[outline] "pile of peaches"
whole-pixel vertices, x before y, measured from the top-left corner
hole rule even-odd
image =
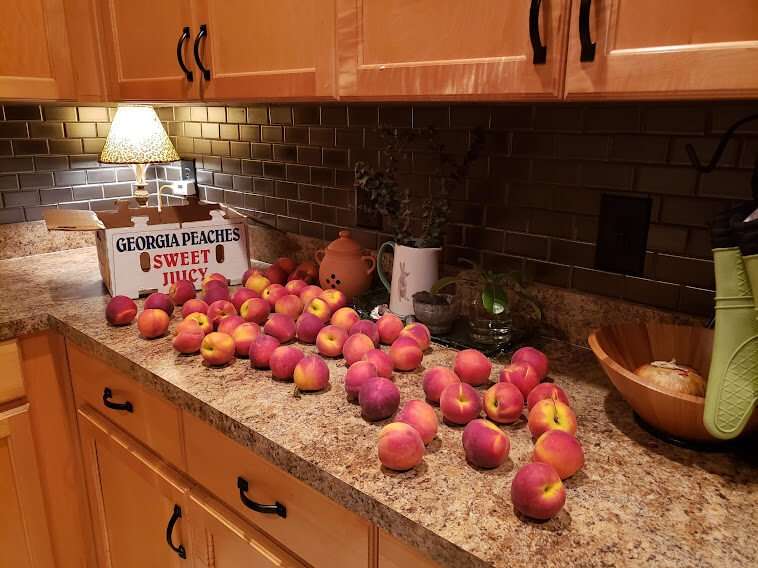
[[[226,276],[212,273],[203,280],[201,299],[190,280],[179,280],[166,293],[155,292],[146,298],[141,313],[132,299],[115,295],[106,306],[106,319],[112,326],[128,325],[136,319],[139,332],[146,340],[166,336],[175,306],[180,306],[182,318],[174,330],[173,348],[182,355],[200,354],[206,366],[224,366],[236,357],[249,359],[253,369],[270,369],[273,379],[293,381],[298,391],[318,391],[329,387],[330,373],[324,358],[343,357],[348,368],[343,381],[348,401],[360,405],[362,418],[370,422],[395,418],[379,432],[378,453],[382,466],[399,472],[414,468],[422,461],[426,447],[437,434],[438,418],[431,404],[439,405],[445,423],[465,426],[462,441],[467,461],[476,467],[494,468],[503,464],[511,448],[507,434],[495,424],[510,424],[520,419],[526,400],[529,428],[536,441],[533,462],[521,468],[512,482],[512,499],[518,511],[537,519],[549,519],[562,509],[566,496],[562,481],[583,467],[583,451],[575,437],[576,420],[565,392],[553,383],[541,383],[549,368],[546,356],[530,346],[516,351],[511,363],[500,372],[499,381],[482,394],[475,388],[489,384],[492,362],[476,349],[457,352],[453,369],[434,367],[424,371],[423,388],[427,400],[409,400],[400,408],[400,391],[392,380],[393,371],[413,371],[419,367],[431,341],[429,330],[421,323],[404,324],[395,314],[384,314],[378,321],[362,320],[341,291],[315,286],[316,268],[311,262],[298,265],[283,257],[265,271],[250,268],[242,277],[243,286],[231,294]],[[306,355],[293,341],[315,345],[319,355]],[[480,418],[483,409],[488,419]]]

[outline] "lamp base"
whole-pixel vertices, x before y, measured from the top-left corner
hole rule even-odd
[[[133,197],[139,206],[142,207],[148,206],[147,205],[150,195],[146,189],[144,184],[135,184],[135,188],[133,193]]]

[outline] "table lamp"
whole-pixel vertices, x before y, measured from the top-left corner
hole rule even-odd
[[[149,197],[145,179],[146,169],[150,163],[165,163],[179,160],[180,158],[164,129],[155,111],[151,106],[140,105],[118,107],[105,143],[99,159],[100,163],[115,164],[133,164],[135,169],[135,187],[133,196],[140,206],[146,206]]]

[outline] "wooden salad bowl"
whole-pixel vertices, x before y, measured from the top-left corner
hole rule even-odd
[[[704,398],[692,395],[675,393],[664,390],[639,378],[634,372],[639,367],[653,361],[668,361],[674,359],[679,363],[691,367],[707,380],[711,359],[714,331],[708,328],[676,325],[650,322],[646,323],[611,325],[597,330],[590,335],[588,342],[603,369],[621,395],[637,414],[650,426],[676,439],[693,442],[706,443],[722,442],[707,431],[703,422]],[[758,413],[754,413],[744,432],[755,429],[758,424]]]

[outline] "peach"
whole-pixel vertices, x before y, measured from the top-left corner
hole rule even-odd
[[[174,329],[173,334],[178,335],[183,332],[192,331],[199,329],[205,336],[206,330],[200,326],[200,321],[196,318],[186,318],[181,320]]]
[[[370,338],[375,346],[378,346],[380,343],[378,330],[376,324],[370,320],[361,320],[357,322],[350,328],[349,333],[351,335],[358,333],[362,333]]]
[[[236,350],[234,340],[230,335],[219,332],[211,332],[205,336],[202,342],[200,351],[204,360],[208,365],[219,366],[227,364],[234,358]]]
[[[505,424],[510,424],[516,421],[520,418],[524,404],[524,399],[522,393],[516,386],[511,383],[505,382],[499,382],[489,388],[485,393],[483,399],[483,404],[486,415],[495,422]]]
[[[482,408],[481,398],[478,392],[470,385],[462,382],[449,384],[442,392],[440,396],[440,408],[445,419],[452,424],[465,425],[480,415]]]
[[[211,281],[210,287],[207,287],[203,295],[203,300],[209,305],[217,301],[222,300],[228,301],[230,299],[228,287],[218,282],[220,281]],[[217,286],[212,284],[217,283]]]
[[[517,362],[505,366],[501,371],[499,375],[499,381],[514,384],[521,392],[525,400],[531,391],[539,384],[539,377],[535,369],[529,363]]]
[[[281,343],[285,343],[295,338],[295,323],[293,319],[288,316],[281,314],[272,314],[266,322],[263,329],[265,333],[278,339]]]
[[[437,433],[438,427],[438,418],[433,408],[427,403],[421,400],[415,399],[405,403],[402,408],[395,417],[396,421],[407,423],[416,429],[419,433],[424,444],[427,445],[433,440]]]
[[[213,326],[208,317],[205,313],[199,312],[193,312],[186,317],[184,321],[195,321],[201,328],[205,334],[209,333],[213,330]]]
[[[454,365],[454,371],[461,381],[476,386],[480,386],[488,383],[492,367],[491,361],[479,351],[475,349],[465,349],[456,354]]]
[[[200,299],[191,299],[185,302],[182,308],[182,317],[186,318],[188,316],[193,313],[199,313],[206,314],[208,309],[208,304],[204,301]]]
[[[329,368],[322,358],[316,355],[305,356],[296,366],[293,375],[296,387],[301,391],[318,391],[327,388],[329,384]]]
[[[168,329],[170,321],[168,314],[162,309],[153,308],[143,310],[140,314],[137,320],[137,326],[140,333],[145,339],[151,339],[163,336]]]
[[[316,345],[320,354],[330,357],[338,357],[342,354],[345,343],[348,337],[346,332],[337,326],[329,325],[322,328],[318,333],[316,339]],[[311,317],[313,314],[308,313]]]
[[[301,280],[292,280],[286,283],[285,288],[290,294],[294,294],[300,296],[304,288],[305,288],[309,285],[305,281]]]
[[[280,342],[274,337],[260,333],[253,341],[250,346],[249,355],[251,366],[258,369],[265,369],[269,368],[270,357],[274,350],[280,346]]]
[[[546,463],[553,466],[562,480],[572,476],[584,466],[584,453],[581,445],[573,435],[560,430],[548,430],[539,437],[535,444],[532,461]]]
[[[525,465],[516,473],[511,484],[511,499],[515,509],[527,517],[540,520],[547,520],[558,514],[565,504],[566,494],[565,488],[556,470],[551,466],[545,463],[533,462]]]
[[[257,293],[257,294],[261,294],[271,283],[263,274],[258,273],[250,276],[245,282],[245,287],[250,289]]]
[[[293,319],[295,319],[300,315],[303,310],[302,302],[298,296],[290,294],[287,294],[277,300],[274,307],[275,312],[287,315]]]
[[[280,380],[286,380],[291,379],[296,366],[304,356],[303,351],[296,347],[290,346],[280,346],[275,349],[270,356],[269,363],[272,373],[272,378]]]
[[[529,392],[527,399],[527,407],[530,411],[534,405],[541,400],[546,399],[556,399],[570,406],[570,401],[564,390],[559,386],[552,383],[540,383]]]
[[[390,358],[392,359],[394,369],[400,371],[411,371],[417,368],[420,364],[423,358],[423,353],[414,339],[409,337],[401,338],[400,337],[391,344],[389,351]]]
[[[574,435],[577,429],[576,415],[570,407],[564,403],[558,400],[548,399],[543,399],[535,404],[528,414],[528,426],[533,438],[538,438],[545,432],[549,430],[562,430]]]
[[[333,288],[323,290],[319,297],[326,302],[332,313],[347,305],[347,298],[343,292]]]
[[[195,285],[190,279],[180,279],[170,286],[168,294],[170,298],[175,305],[182,305],[187,301],[196,297]]]
[[[228,334],[228,335],[232,336],[235,329],[246,321],[240,315],[229,315],[221,320],[218,326],[217,331]]]
[[[236,290],[231,299],[232,304],[234,305],[238,312],[240,312],[241,308],[245,301],[249,299],[259,297],[257,293],[252,290],[248,288],[243,287]]]
[[[361,360],[366,353],[374,348],[374,343],[369,337],[361,333],[358,333],[351,335],[346,339],[342,348],[343,355],[348,366],[349,366],[356,362]]]
[[[315,263],[311,261],[303,261],[288,275],[288,280],[302,279],[309,283],[316,281],[318,277],[318,269]]]
[[[273,264],[267,268],[264,273],[265,277],[272,283],[283,285],[287,280],[288,273],[286,273],[279,265]]]
[[[345,375],[344,382],[348,402],[357,403],[359,391],[366,381],[377,376],[377,372],[375,366],[371,363],[367,361],[359,361],[349,367]]]
[[[222,319],[231,315],[236,315],[237,313],[232,303],[227,300],[217,300],[209,305],[207,315],[213,326],[217,328]]]
[[[305,305],[305,311],[311,313],[317,317],[319,317],[324,323],[328,322],[331,316],[331,311],[325,301],[320,298],[315,298]]]
[[[272,284],[261,292],[261,297],[269,302],[270,307],[273,308],[278,300],[288,294],[285,288],[280,284]]]
[[[419,345],[419,348],[423,351],[427,350],[430,346],[431,342],[431,335],[429,329],[423,324],[416,321],[405,326],[400,332],[399,337],[411,337],[416,340]]]
[[[397,316],[391,313],[386,313],[377,320],[377,327],[381,343],[388,345],[391,345],[399,336],[404,327],[403,321]]]
[[[294,260],[288,257],[280,257],[273,263],[278,266],[288,275],[294,271],[296,267],[296,264]]]
[[[228,280],[223,274],[217,273],[211,273],[203,278],[201,285],[202,289],[205,291],[212,282],[218,282],[224,285],[224,286],[228,286]]]
[[[508,456],[510,449],[510,442],[506,434],[493,423],[485,419],[475,419],[468,423],[464,429],[462,440],[465,455],[468,462],[475,467],[491,469],[500,466]]]
[[[324,326],[324,323],[317,317],[310,313],[301,313],[296,322],[296,335],[298,340],[303,343],[312,344],[316,343],[318,334]]]
[[[349,331],[353,324],[359,321],[360,317],[356,311],[349,307],[342,307],[333,312],[330,323]]]
[[[247,322],[236,327],[232,335],[235,342],[235,349],[237,357],[245,358],[249,356],[250,347],[255,340],[261,333],[260,327],[257,323]]]
[[[253,275],[262,275],[263,271],[259,268],[255,267],[251,267],[244,272],[242,277],[240,281],[244,287],[246,283]]]
[[[390,380],[380,377],[373,377],[364,382],[363,386],[360,388],[358,398],[362,417],[368,421],[379,421],[390,417],[398,408],[400,401],[400,392],[397,386]]]
[[[308,285],[300,291],[300,297],[306,307],[313,299],[314,299],[320,296],[323,291],[321,287],[314,285]]]
[[[188,328],[176,335],[172,341],[172,345],[177,352],[184,354],[193,354],[199,351],[205,335],[199,326],[195,324],[193,328]]]
[[[540,383],[545,377],[549,370],[549,362],[547,357],[544,353],[537,349],[532,347],[523,347],[514,352],[511,358],[511,363],[517,363],[521,362],[531,364],[537,373]]]
[[[267,301],[261,298],[251,298],[243,302],[240,313],[245,320],[249,322],[253,322],[262,325],[265,323],[269,316],[270,312],[270,307]]]
[[[420,464],[424,455],[424,445],[420,435],[413,426],[400,422],[393,422],[380,429],[378,447],[378,457],[383,466],[389,469],[397,471],[405,471],[413,468]]]
[[[174,309],[174,304],[169,295],[160,292],[156,292],[149,295],[146,299],[143,305],[143,309],[160,309],[166,312],[170,317],[173,313]]]
[[[371,362],[375,367],[377,372],[377,376],[379,376],[390,379],[392,378],[393,370],[393,366],[392,361],[388,354],[380,349],[371,349],[363,355],[362,360]]]
[[[117,326],[128,325],[134,320],[137,314],[138,308],[136,304],[132,299],[122,295],[117,295],[110,299],[106,307],[105,313],[106,319],[111,325]]]
[[[422,378],[422,384],[424,392],[426,396],[426,400],[435,404],[439,404],[441,392],[450,384],[460,383],[460,380],[454,372],[448,368],[440,366],[436,366],[425,371]]]

